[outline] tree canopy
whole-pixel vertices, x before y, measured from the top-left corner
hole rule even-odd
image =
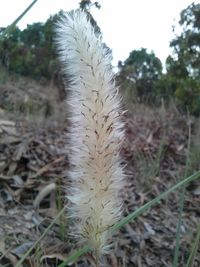
[[[162,73],[162,66],[160,61],[153,52],[147,54],[147,50],[143,48],[140,50],[133,50],[124,62],[119,64],[120,69],[119,76],[120,83],[122,83],[122,90],[128,91],[129,99],[135,97],[135,99],[144,100],[148,103],[150,101],[155,103],[155,99],[164,99],[167,101],[171,98],[175,99],[176,103],[184,109],[195,115],[200,115],[200,4],[195,4],[193,3],[181,12],[179,24],[180,24],[181,30],[180,34],[176,35],[170,43],[170,45],[173,51],[172,55],[167,57],[166,64],[166,73]]]
[[[174,67],[180,67],[178,75],[183,78],[187,77],[200,78],[200,67],[199,69],[200,63],[200,4],[195,4],[193,3],[181,12],[180,17],[179,23],[182,29],[181,35],[175,37],[171,42],[170,45],[173,49],[173,61],[168,66],[168,71],[172,67],[174,73]]]
[[[180,19],[179,23],[182,29],[180,35],[176,36],[171,42],[170,45],[173,49],[173,55],[168,58],[166,64],[168,76],[175,81],[175,88],[174,92],[175,96],[180,103],[193,114],[200,114],[200,4],[195,4],[193,3],[183,10],[180,15]]]
[[[161,98],[167,101],[172,97],[179,106],[193,114],[200,115],[200,4],[193,3],[186,8],[181,12],[179,22],[181,30],[170,43],[173,53],[166,59],[166,72],[162,73],[162,65],[160,59],[153,53],[144,48],[132,51],[127,59],[123,62],[119,62],[119,71],[117,77],[123,92],[127,95],[129,100],[133,101],[144,101],[151,104],[158,103]],[[42,77],[51,80],[59,76],[60,70],[55,48],[54,37],[54,26],[55,22],[62,12],[51,17],[44,23],[35,23],[28,25],[26,29],[22,30],[15,26],[6,39],[0,40],[0,66],[5,68],[8,72],[12,72],[38,79]],[[82,0],[80,3],[80,8],[84,9],[88,14],[97,34],[100,30],[94,19],[90,13],[90,8],[93,6],[100,8],[99,2],[88,0]],[[59,82],[62,79],[58,78]]]
[[[162,66],[161,61],[157,58],[153,52],[149,53],[148,53],[146,49],[143,48],[139,50],[133,50],[123,64],[120,65],[121,71],[120,69],[120,74],[121,80],[125,79],[134,90],[137,97],[140,101],[145,97],[145,99],[154,95],[154,90],[155,84],[160,77],[162,73]]]
[[[44,23],[39,22],[27,25],[27,29],[21,30],[17,27],[13,27],[12,31],[8,34],[7,38],[0,40],[0,66],[5,68],[8,72],[12,72],[39,80],[41,78],[45,78],[50,80],[56,78],[60,69],[60,65],[57,58],[57,52],[55,48],[54,35],[54,29],[56,22],[60,16],[62,16],[63,11],[60,11],[59,13],[49,17],[49,19]],[[92,24],[97,32],[100,32],[100,28],[98,26],[96,22],[90,13],[90,8],[93,6],[100,8],[98,1],[93,2],[90,0],[83,0],[79,2],[80,8],[84,9],[87,13],[90,19]]]

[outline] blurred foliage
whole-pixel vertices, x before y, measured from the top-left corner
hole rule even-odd
[[[55,15],[50,17],[45,23],[35,23],[27,25],[27,29],[21,30],[16,26],[13,27],[11,31],[7,35],[7,37],[0,40],[0,66],[4,68],[8,72],[13,72],[24,76],[28,76],[37,80],[45,78],[48,80],[53,80],[58,86],[62,80],[60,76],[61,72],[60,65],[57,58],[57,54],[55,46],[54,37],[54,30],[55,24],[59,17],[62,16],[63,11],[61,11]],[[81,8],[85,10],[97,32],[100,32],[100,29],[90,13],[91,6],[94,6],[100,8],[99,2],[93,2],[89,0],[82,0],[79,4]],[[0,28],[0,33],[4,31],[4,28]]]
[[[173,50],[172,56],[168,56],[166,63],[166,73],[162,73],[162,68],[160,60],[155,55],[153,52],[149,53],[144,49],[132,51],[124,63],[119,62],[119,72],[118,77],[122,90],[127,98],[132,101],[134,99],[150,104],[160,104],[164,99],[166,103],[173,98],[181,109],[189,112],[194,115],[200,115],[200,4],[195,4],[193,3],[181,12],[179,24],[182,32],[171,41],[170,45]]]
[[[162,66],[161,61],[157,58],[153,52],[149,53],[143,48],[140,50],[135,50],[131,52],[129,56],[124,63],[119,62],[118,66],[120,70],[119,80],[122,85],[125,89],[127,86],[133,90],[134,92],[132,96],[127,96],[132,98],[133,96],[137,98],[140,102],[144,100],[150,102],[150,98],[154,97],[155,90],[154,90],[156,82],[159,80],[162,73]]]
[[[181,30],[179,34],[174,37],[170,44],[173,51],[172,55],[167,57],[166,64],[166,72],[163,74],[161,61],[156,56],[153,52],[149,52],[144,48],[137,50],[133,50],[125,61],[118,64],[119,71],[117,75],[117,80],[126,99],[131,103],[135,101],[158,105],[164,101],[166,103],[173,98],[181,109],[186,110],[195,115],[200,115],[200,4],[193,3],[181,12],[179,22]],[[45,23],[35,23],[22,30],[17,27],[13,28],[6,38],[0,40],[0,66],[8,73],[12,72],[39,80],[45,78],[52,81],[63,91],[62,74],[56,52],[54,38],[54,26],[56,21],[63,11],[58,12],[60,13],[50,17]],[[100,8],[98,1],[82,0],[79,5],[88,15],[98,35],[100,29],[90,12],[91,7]],[[0,27],[0,34],[4,29]]]
[[[0,42],[0,63],[6,70],[10,72],[14,72],[21,75],[28,76],[35,79],[39,79],[43,77],[51,80],[58,70],[59,66],[58,62],[56,58],[55,45],[53,39],[53,30],[54,24],[60,14],[52,16],[44,23],[35,23],[31,25],[27,25],[27,28],[21,31],[18,27],[14,27],[9,35]]]
[[[170,45],[173,49],[173,56],[168,58],[167,65],[167,71],[169,75],[173,77],[175,82],[175,91],[174,93],[176,98],[182,105],[186,109],[191,113],[195,115],[200,115],[200,4],[195,4],[193,3],[181,12],[179,24],[180,24],[182,30],[181,34],[177,36],[171,41]]]
[[[81,9],[85,11],[86,12],[89,19],[91,23],[95,30],[96,34],[101,33],[100,27],[98,26],[96,21],[94,19],[90,12],[90,11],[93,6],[99,9],[101,8],[101,7],[98,1],[95,1],[94,3],[90,0],[83,0],[79,3],[80,9]]]

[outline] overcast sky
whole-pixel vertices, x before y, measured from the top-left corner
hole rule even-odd
[[[172,26],[177,24],[179,17],[181,11],[193,2],[197,3],[199,1],[191,0],[98,0],[101,5],[101,10],[92,8],[92,14],[100,27],[103,34],[104,42],[112,49],[114,58],[113,65],[117,65],[118,60],[124,61],[132,50],[139,49],[143,47],[148,49],[148,52],[154,51],[157,57],[164,63],[166,58],[171,52],[169,46],[169,42],[174,37],[174,33],[172,31]],[[78,4],[81,0],[39,0],[34,6],[22,19],[18,25],[22,30],[28,24],[35,22],[45,22],[49,16],[54,14],[62,9],[68,11],[79,6]],[[19,14],[33,1],[25,0],[0,0],[1,5],[0,12],[0,27],[6,26],[15,20]]]

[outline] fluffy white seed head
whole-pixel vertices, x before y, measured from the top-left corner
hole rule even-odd
[[[108,244],[109,234],[110,228],[117,222],[121,215],[121,201],[119,197],[119,192],[122,188],[124,175],[121,167],[119,154],[123,135],[123,125],[121,121],[120,98],[114,82],[114,78],[111,68],[111,54],[102,42],[102,38],[100,34],[96,33],[87,16],[83,11],[77,10],[70,13],[65,13],[57,24],[57,42],[60,58],[63,65],[64,72],[70,77],[71,81],[69,88],[70,94],[68,101],[70,105],[71,117],[70,146],[72,151],[69,156],[71,166],[71,170],[69,174],[72,182],[68,197],[71,202],[71,212],[73,217],[76,222],[76,233],[82,241],[87,242],[94,248],[99,255],[105,252]]]

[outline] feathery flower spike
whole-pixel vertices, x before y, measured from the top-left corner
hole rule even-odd
[[[119,219],[121,215],[121,209],[122,203],[119,197],[119,191],[122,189],[124,176],[120,161],[119,153],[123,136],[123,124],[120,118],[121,111],[120,104],[120,98],[114,82],[114,77],[111,67],[111,55],[109,51],[102,42],[102,36],[96,32],[84,11],[77,10],[69,13],[64,13],[57,24],[56,31],[57,35],[56,39],[61,62],[63,63],[63,70],[69,76],[71,80],[69,88],[70,95],[68,101],[71,113],[71,118],[70,147],[72,151],[69,156],[71,165],[70,178],[72,182],[71,188],[68,191],[71,206],[70,210],[73,218],[76,222],[76,233],[82,241],[87,243],[94,248],[96,255],[99,256],[107,251],[109,247],[109,230]]]

